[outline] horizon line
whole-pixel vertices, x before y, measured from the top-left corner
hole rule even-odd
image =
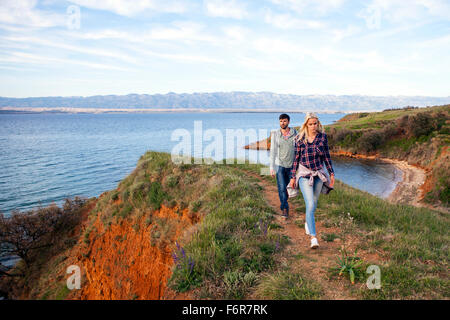
[[[378,97],[416,97],[439,98],[450,98],[450,95],[446,96],[420,95],[381,95],[359,94],[306,94],[284,93],[280,93],[269,91],[216,91],[194,92],[189,93],[185,92],[178,93],[176,92],[170,91],[166,93],[138,93],[116,94],[105,94],[83,95],[56,96],[32,96],[22,97],[0,96],[0,98],[13,99],[21,99],[44,98],[85,98],[101,96],[119,96],[142,95],[152,96],[161,95],[172,95],[170,94],[180,95],[210,94],[224,93],[226,94],[235,93],[253,93],[260,94],[264,93],[281,95],[304,96],[333,96],[337,97],[348,96],[355,96]]]

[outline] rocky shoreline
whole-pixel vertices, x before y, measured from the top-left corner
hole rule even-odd
[[[329,152],[333,156],[342,156],[361,159],[374,160],[390,163],[396,166],[402,173],[402,179],[397,183],[396,187],[386,200],[387,200],[393,203],[399,203],[408,204],[416,206],[426,206],[421,201],[424,197],[422,188],[425,182],[427,171],[423,168],[409,164],[405,161],[397,160],[398,159],[383,158],[376,155],[370,156],[354,154],[347,152],[340,151],[338,152]]]

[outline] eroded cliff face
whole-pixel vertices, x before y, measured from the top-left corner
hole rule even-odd
[[[173,209],[162,205],[161,209],[145,214],[123,219],[105,228],[99,215],[94,222],[92,231],[89,236],[89,243],[87,252],[81,253],[79,257],[84,269],[84,280],[81,289],[75,298],[85,299],[160,299],[163,295],[167,286],[167,282],[170,277],[173,261],[171,253],[176,240],[181,238],[184,233],[199,220],[198,216],[190,213],[188,209],[181,210],[176,205]]]

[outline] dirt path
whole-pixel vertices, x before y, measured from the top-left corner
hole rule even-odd
[[[284,227],[280,230],[280,234],[288,236],[291,241],[286,247],[279,263],[282,265],[290,265],[292,273],[297,272],[310,279],[320,284],[323,290],[323,295],[322,299],[339,300],[359,299],[355,295],[351,293],[351,285],[348,279],[337,279],[329,280],[329,268],[336,266],[337,257],[340,253],[339,250],[343,243],[339,241],[327,242],[321,239],[320,235],[324,233],[334,233],[339,234],[339,230],[335,227],[325,227],[321,220],[316,218],[316,232],[320,247],[317,249],[310,249],[310,236],[305,234],[305,229],[298,226],[297,224],[303,225],[305,220],[305,212],[298,212],[296,205],[290,202],[290,218],[286,221],[279,215],[275,216],[276,222]],[[257,174],[246,171],[247,174],[257,179],[259,185],[264,189],[264,196],[270,206],[277,212],[281,214],[279,207],[280,204],[276,185],[265,180]],[[358,250],[358,256],[362,258],[366,261],[377,261],[381,260],[377,255]],[[353,236],[347,239],[347,245],[349,249],[354,248],[359,244],[360,240]],[[357,289],[357,287],[365,284],[355,284],[352,289]],[[250,297],[257,299],[259,297]],[[294,223],[297,219],[298,223]]]

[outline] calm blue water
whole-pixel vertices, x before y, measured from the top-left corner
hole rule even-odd
[[[253,141],[246,141],[235,147],[235,152],[242,151],[242,146],[268,136],[271,129],[278,129],[278,113],[159,113],[157,114],[0,114],[0,211],[7,213],[14,209],[25,210],[41,205],[45,206],[53,201],[60,205],[66,197],[73,197],[77,195],[89,197],[98,196],[103,192],[112,189],[134,169],[140,156],[149,150],[170,152],[179,141],[171,141],[171,135],[175,129],[185,129],[191,133],[193,142],[194,121],[201,121],[203,132],[209,129],[219,129],[225,138],[227,129],[262,130],[262,135]],[[390,165],[335,158],[334,163],[337,178],[351,185],[380,196],[386,196],[395,186],[392,181],[398,180],[398,172]],[[251,150],[244,153],[251,161],[268,164],[268,152]],[[345,114],[318,114],[322,124],[329,124],[341,118]],[[305,114],[291,114],[291,125],[297,126],[301,124]],[[223,157],[227,157],[226,149],[230,141],[225,139]],[[204,148],[212,142],[202,142]]]

